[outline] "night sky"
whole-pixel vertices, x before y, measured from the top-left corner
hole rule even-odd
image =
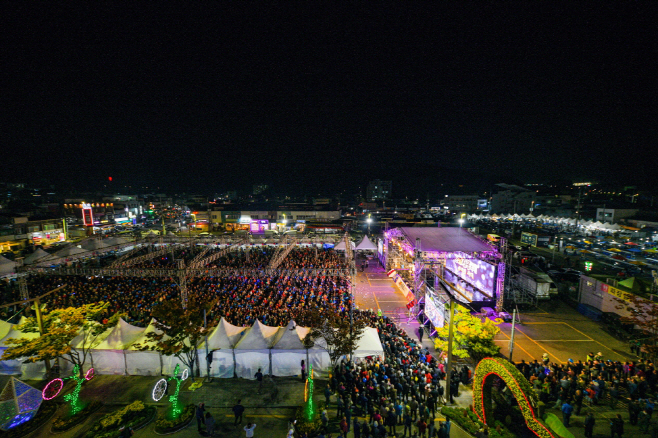
[[[110,175],[118,188],[128,184],[203,192],[246,189],[261,181],[284,191],[333,193],[363,187],[371,178],[394,179],[394,195],[424,196],[441,184],[472,184],[477,181],[544,182],[559,179],[592,179],[647,185],[656,183],[658,19],[656,2],[481,2],[442,2],[440,7],[427,8],[411,2],[380,4],[363,1],[364,8],[336,9],[336,3],[242,2],[186,3],[179,9],[170,8],[173,3],[60,3],[3,2],[0,8],[0,126],[3,147],[0,181],[30,181],[38,177],[87,189],[102,186]]]

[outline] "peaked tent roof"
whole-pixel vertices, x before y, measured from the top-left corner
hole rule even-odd
[[[377,250],[377,247],[370,240],[367,235],[365,235],[361,242],[357,245],[355,249],[358,250]]]
[[[101,350],[107,349],[116,350],[120,350],[125,349],[135,342],[146,329],[134,326],[131,325],[120,318],[118,323],[110,332],[94,349]]]
[[[339,243],[334,246],[334,250],[345,250],[346,248],[344,240],[341,240]],[[350,241],[352,248],[355,248],[355,246],[354,242]]]
[[[38,248],[38,249],[24,259],[24,264],[31,264],[40,259],[46,257],[50,255],[49,253],[40,248]]]
[[[4,338],[11,330],[13,324],[3,320],[0,320],[0,340]]]
[[[257,320],[251,328],[246,333],[237,345],[235,349],[246,350],[260,350],[273,348],[280,336],[280,327],[270,327],[263,324]]]
[[[310,327],[303,327],[298,325],[296,328],[297,333],[300,340],[302,340],[307,336],[310,331]],[[323,349],[323,347],[326,347],[326,341],[322,338],[318,338],[315,342],[313,347],[310,349]]]
[[[11,325],[10,329],[0,341],[0,346],[5,346],[6,339],[13,338],[24,338],[33,339],[39,337],[39,333],[27,332],[22,332],[17,329],[17,325],[18,326],[23,323],[26,319],[23,315],[18,324]]]
[[[98,249],[103,249],[109,246],[105,241],[97,239],[90,239],[83,242],[80,246],[84,249],[89,251],[100,250]]]
[[[280,338],[276,344],[273,348],[275,349],[294,350],[303,349],[305,348],[301,340],[298,332],[296,328],[296,324],[292,319],[288,325],[288,326],[282,329],[283,332]]]
[[[59,257],[65,257],[73,255],[82,253],[87,252],[87,251],[74,245],[70,245],[53,254],[54,256]]]
[[[356,352],[361,353],[365,353],[375,355],[383,355],[383,348],[376,328],[370,327],[366,327],[365,331],[359,340],[357,346]]]
[[[634,292],[639,292],[643,289],[642,288],[638,281],[635,277],[632,277],[625,280],[619,282],[618,284],[627,288]]]
[[[149,324],[135,340],[131,344],[128,348],[130,350],[138,350],[133,347],[137,344],[141,344],[143,346],[151,346],[155,345],[155,342],[147,338],[148,333],[163,333],[157,329],[154,323],[156,319],[152,318]],[[167,339],[167,336],[165,335],[164,339]]]
[[[17,264],[17,263],[6,258],[0,255],[0,275],[4,275],[9,274],[15,272],[15,268]]]
[[[232,349],[237,345],[247,330],[249,328],[235,326],[227,322],[223,316],[217,326],[208,337],[208,346],[209,350],[224,349]]]

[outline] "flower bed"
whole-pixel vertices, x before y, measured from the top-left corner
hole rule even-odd
[[[83,436],[83,438],[115,438],[119,436],[122,426],[130,427],[134,430],[139,429],[153,420],[158,410],[154,407],[146,407],[141,401],[137,401],[129,405],[106,415],[96,422]]]
[[[103,403],[96,401],[92,401],[76,414],[72,415],[68,413],[58,417],[53,423],[51,430],[52,433],[64,432],[82,423],[93,413],[103,406]]]
[[[182,413],[177,418],[173,419],[170,416],[170,411],[159,415],[156,421],[154,431],[158,434],[167,434],[175,432],[187,426],[192,421],[195,416],[195,404],[189,404],[184,408]]]
[[[36,430],[49,421],[57,411],[58,407],[56,403],[47,401],[42,403],[36,415],[29,421],[9,430],[6,432],[0,432],[0,438],[18,438],[23,437]]]
[[[319,432],[322,425],[321,414],[325,407],[325,402],[319,402],[316,407],[313,414],[313,418],[309,421],[306,416],[306,411],[307,405],[305,403],[297,408],[295,415],[296,422],[295,427],[295,431],[301,436],[305,434],[309,436],[314,436]]]
[[[479,430],[483,428],[484,424],[480,421],[475,413],[470,410],[459,408],[453,408],[445,406],[441,408],[441,412],[444,416],[460,426],[463,430],[473,436],[477,436]],[[510,432],[500,421],[495,421],[493,427],[489,427],[489,438],[514,438],[517,436]]]

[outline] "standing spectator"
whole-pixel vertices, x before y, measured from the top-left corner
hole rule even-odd
[[[619,438],[622,438],[623,432],[623,427],[624,423],[621,414],[617,414],[617,416],[611,420],[610,424],[611,430],[611,438],[614,438],[616,433]]]
[[[408,429],[409,433],[410,438],[412,435],[412,430],[411,432],[412,424],[412,418],[409,412],[408,412],[404,414],[404,425],[403,438],[406,437],[407,431]]]
[[[257,374],[256,372],[254,376],[255,377],[258,383],[258,390],[257,394],[261,394],[262,389],[263,385],[263,375],[261,371],[261,368],[258,368]]]
[[[301,371],[302,381],[305,381],[306,379],[306,370],[305,361],[303,360],[301,360]]]
[[[247,426],[244,427],[245,433],[246,431],[246,436],[247,438],[251,438],[254,437],[254,429],[256,428],[256,424],[254,423],[248,422]]]
[[[326,402],[326,406],[328,407],[330,403],[330,399],[332,394],[331,388],[329,384],[327,384],[327,386],[324,391],[325,400]]]
[[[197,423],[198,432],[201,433],[202,431],[202,427],[205,423],[204,418],[205,404],[202,402],[197,405],[197,406],[195,410],[195,414]]]
[[[648,433],[648,429],[650,424],[650,418],[649,414],[645,408],[643,411],[641,411],[638,417],[638,423],[640,431],[644,433]]]
[[[238,400],[237,404],[232,407],[232,410],[235,416],[234,425],[235,426],[242,423],[243,414],[245,409],[241,404],[241,400]]]
[[[214,436],[215,421],[210,412],[206,412],[205,416],[205,420],[206,432],[210,437]]]
[[[445,424],[446,432],[446,438],[450,438],[451,422],[450,418],[446,418]]]
[[[119,438],[130,438],[134,433],[133,429],[132,428],[128,426],[124,426],[121,430],[120,433]]]
[[[396,415],[394,410],[389,410],[386,419],[386,424],[389,428],[389,433],[392,437],[396,435]]]
[[[573,410],[573,406],[568,403],[570,402],[566,401],[565,402],[562,406],[561,410],[563,415],[563,422],[564,426],[568,428],[569,426],[570,417],[571,417]]]
[[[417,423],[418,432],[418,436],[421,438],[425,438],[427,428],[427,424],[424,419],[424,418],[421,417],[419,421]]]
[[[420,325],[417,332],[419,343],[420,344],[422,344],[422,342],[424,332],[422,324],[421,327]]]
[[[444,423],[442,421],[438,430],[438,438],[449,438],[449,436]]]
[[[595,425],[595,420],[594,416],[592,412],[588,412],[588,413],[584,421],[585,431],[585,437],[588,438],[592,438],[594,425]]]
[[[340,422],[339,427],[342,433],[346,436],[348,431],[348,424],[345,416],[343,416]]]

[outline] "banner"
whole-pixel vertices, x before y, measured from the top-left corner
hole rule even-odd
[[[446,269],[452,272],[467,283],[491,296],[494,294],[495,278],[495,266],[484,261],[470,257],[462,257],[460,258],[449,258],[445,260],[446,264]]]

